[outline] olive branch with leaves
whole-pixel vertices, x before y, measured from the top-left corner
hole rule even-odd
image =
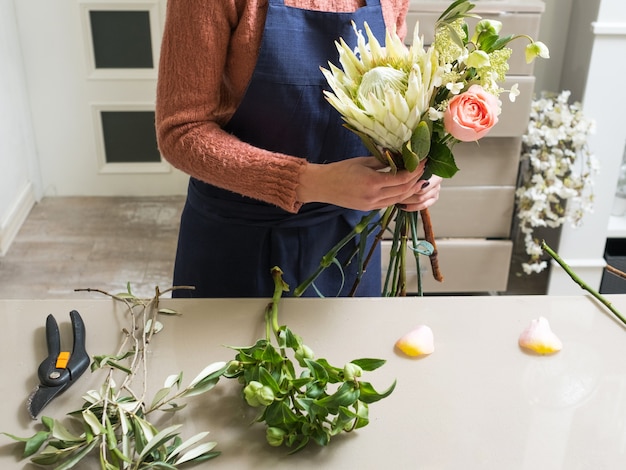
[[[151,468],[174,469],[185,463],[206,461],[220,454],[214,450],[217,442],[205,442],[208,432],[201,432],[183,441],[180,436],[182,423],[159,429],[151,422],[151,415],[156,411],[175,413],[184,408],[177,400],[202,394],[212,389],[224,372],[227,363],[217,362],[209,365],[183,388],[183,373],[170,375],[151,400],[147,400],[148,366],[148,344],[164,326],[158,319],[158,315],[180,315],[176,311],[159,307],[160,296],[172,290],[186,287],[175,287],[161,292],[157,286],[154,297],[148,300],[135,297],[128,284],[126,293],[112,294],[96,289],[76,289],[81,291],[99,292],[126,304],[129,326],[122,329],[121,345],[115,354],[94,356],[91,365],[92,372],[102,370],[106,374],[100,390],[90,390],[83,396],[84,404],[80,409],[68,413],[76,426],[66,427],[61,421],[44,416],[41,419],[44,429],[27,438],[4,434],[25,444],[23,456],[36,464],[62,470],[72,468],[90,454],[97,453],[102,470]],[[139,393],[133,389],[134,380],[141,375],[143,386]]]

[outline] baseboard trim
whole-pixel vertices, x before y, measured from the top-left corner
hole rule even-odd
[[[29,182],[20,193],[0,226],[0,257],[5,255],[8,251],[16,236],[27,217],[30,211],[36,202],[33,185]]]

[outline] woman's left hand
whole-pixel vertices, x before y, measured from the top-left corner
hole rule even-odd
[[[413,212],[422,210],[430,207],[438,200],[441,187],[442,178],[433,174],[429,180],[420,180],[415,184],[416,189],[415,193],[410,197],[401,202],[402,209],[408,212]]]

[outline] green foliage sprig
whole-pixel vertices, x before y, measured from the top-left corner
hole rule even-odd
[[[161,292],[156,287],[156,295],[150,300],[141,299],[133,295],[128,284],[126,293],[112,295],[102,291],[91,289],[86,290],[100,292],[126,304],[130,327],[122,329],[122,341],[118,352],[112,355],[94,356],[91,366],[92,371],[103,370],[106,375],[100,390],[91,390],[83,396],[85,402],[81,408],[68,413],[75,425],[72,430],[59,421],[45,416],[41,419],[44,429],[27,439],[4,433],[12,439],[26,443],[23,456],[36,464],[61,470],[72,468],[90,454],[98,453],[101,468],[106,470],[121,469],[145,469],[149,468],[174,469],[185,463],[206,461],[220,454],[214,450],[216,442],[202,442],[209,432],[201,432],[183,441],[180,436],[182,425],[177,424],[159,430],[149,419],[155,411],[176,412],[184,408],[186,404],[178,405],[177,400],[202,394],[212,389],[226,369],[226,362],[216,362],[206,367],[186,386],[182,386],[183,372],[167,377],[163,386],[151,400],[147,400],[147,380],[148,374],[147,347],[153,336],[164,328],[157,315],[177,315],[177,311],[159,308],[159,297],[172,289]],[[141,377],[144,389],[138,393],[131,387],[136,377]]]
[[[278,305],[283,293],[289,289],[282,279],[282,271],[277,266],[271,270],[275,286],[273,298],[265,313],[266,335],[250,347],[232,347],[237,353],[235,358],[229,365],[223,376],[239,379],[243,386],[242,394],[249,405],[261,409],[256,421],[265,423],[267,442],[273,446],[287,445],[295,452],[305,447],[311,440],[322,446],[327,445],[333,436],[368,425],[368,405],[389,396],[395,388],[395,382],[384,392],[378,393],[371,384],[360,380],[363,371],[372,371],[386,363],[380,359],[359,359],[351,361],[342,367],[334,367],[325,359],[316,359],[311,349],[303,343],[303,339],[287,327],[278,325]],[[295,360],[295,365],[288,355],[288,350]],[[302,371],[296,371],[296,363]]]

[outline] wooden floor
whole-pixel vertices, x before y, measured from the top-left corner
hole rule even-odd
[[[83,298],[101,295],[96,293],[74,292],[75,288],[96,288],[112,293],[124,291],[129,281],[134,294],[152,298],[156,285],[161,289],[170,288],[180,215],[185,197],[122,198],[118,197],[49,197],[35,205],[6,255],[0,258],[0,298],[8,299],[25,298],[33,299],[72,298]]]
[[[113,293],[124,291],[128,282],[134,294],[152,298],[156,286],[163,290],[171,286],[180,214],[184,203],[184,196],[139,198],[121,197],[55,197],[45,198],[33,208],[6,255],[0,258],[0,299],[34,299],[81,298],[102,296],[96,293],[74,292],[78,288],[91,288]],[[545,294],[547,275],[520,276],[512,267],[507,294]]]

